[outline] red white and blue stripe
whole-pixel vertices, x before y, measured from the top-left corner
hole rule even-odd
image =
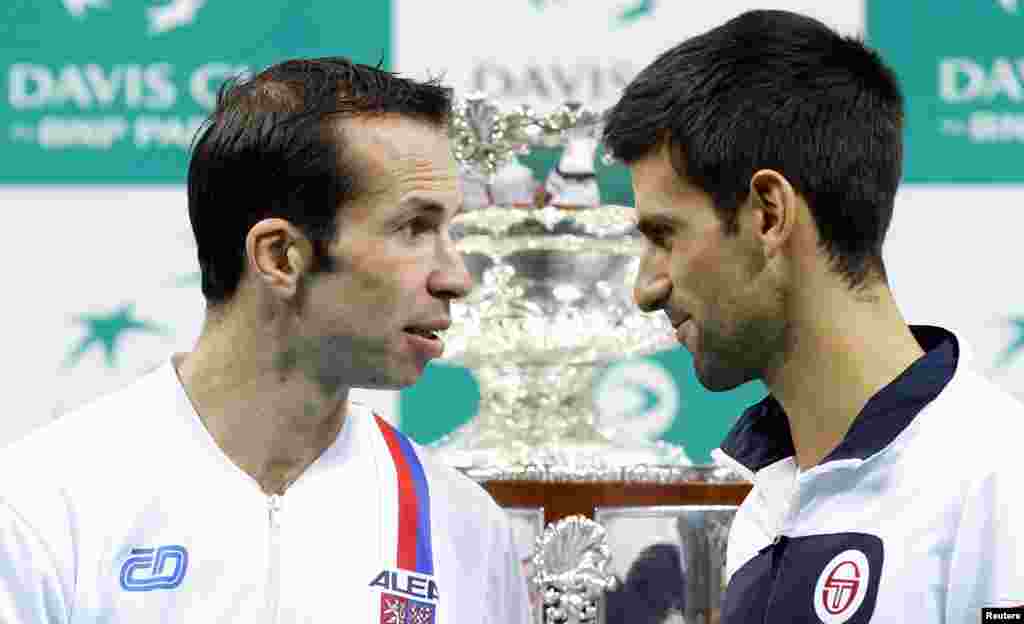
[[[397,554],[397,568],[428,575],[433,574],[429,488],[423,467],[409,439],[375,413],[374,417],[388,447],[396,469],[398,493]]]

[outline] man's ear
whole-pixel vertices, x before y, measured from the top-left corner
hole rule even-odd
[[[260,221],[251,227],[246,238],[246,248],[247,264],[254,278],[284,299],[293,299],[301,288],[301,284],[312,268],[313,258],[312,243],[294,226],[288,221],[277,218],[268,218]]]
[[[749,192],[750,202],[754,217],[756,231],[753,234],[758,237],[763,246],[766,257],[772,257],[786,245],[793,233],[798,214],[799,198],[789,181],[779,172],[767,168],[755,172],[751,178]]]

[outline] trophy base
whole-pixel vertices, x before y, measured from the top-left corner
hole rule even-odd
[[[512,436],[496,427],[486,425],[488,414],[483,413],[462,428],[431,445],[434,451],[443,462],[478,481],[611,482],[669,484],[687,482],[722,482],[735,480],[727,468],[711,465],[694,465],[682,447],[666,442],[637,439],[609,439],[587,423],[579,423],[564,435],[543,440],[532,439],[528,436]]]

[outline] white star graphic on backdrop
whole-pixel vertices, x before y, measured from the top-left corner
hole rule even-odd
[[[161,33],[171,30],[183,25],[191,24],[195,19],[196,15],[206,2],[206,0],[175,0],[169,4],[147,8],[147,14],[149,21],[149,30],[151,34]]]
[[[67,10],[75,17],[81,17],[91,8],[106,8],[109,6],[107,0],[63,0],[63,3]]]

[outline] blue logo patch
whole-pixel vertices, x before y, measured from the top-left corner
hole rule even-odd
[[[150,591],[158,589],[174,589],[180,585],[186,573],[188,562],[187,550],[181,545],[169,545],[156,548],[136,548],[131,550],[131,556],[123,564],[120,574],[120,586],[126,591]]]

